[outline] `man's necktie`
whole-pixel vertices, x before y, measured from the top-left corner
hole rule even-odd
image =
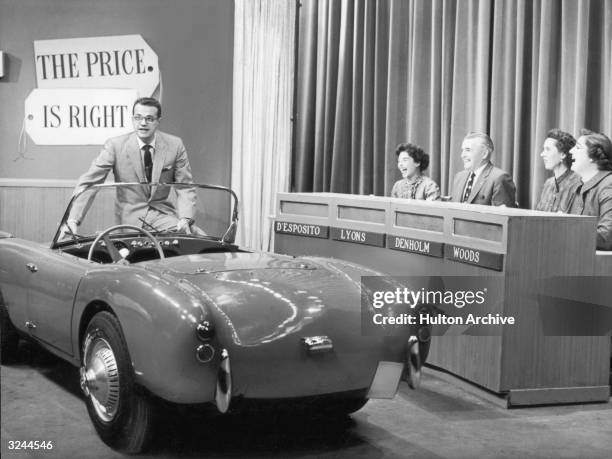
[[[475,176],[474,172],[473,171],[470,175],[465,188],[463,196],[461,202],[467,202],[471,192]]]
[[[152,178],[152,170],[153,166],[151,152],[151,145],[145,145],[143,146],[144,154],[144,162],[146,178],[148,182],[151,182]]]

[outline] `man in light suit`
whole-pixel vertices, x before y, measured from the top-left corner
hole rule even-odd
[[[478,132],[472,132],[467,134],[462,143],[461,157],[463,161],[465,170],[458,173],[455,177],[452,190],[452,201],[486,205],[516,207],[516,188],[509,174],[493,165],[490,159],[494,149],[493,143],[490,137],[486,134]]]
[[[158,131],[161,115],[161,104],[155,98],[139,98],[133,105],[133,132],[109,139],[91,165],[88,171],[79,178],[75,192],[88,185],[103,183],[111,170],[116,182],[136,182],[165,183],[169,182],[192,183],[192,175],[188,158],[182,140],[175,136]],[[169,198],[170,188],[162,186],[118,188],[115,210],[117,223],[128,224],[165,230],[172,229],[189,233],[195,211],[196,195],[195,189],[191,187],[177,188],[177,203],[176,208]],[[74,234],[86,212],[94,195],[84,193],[83,198],[74,204],[67,224]]]

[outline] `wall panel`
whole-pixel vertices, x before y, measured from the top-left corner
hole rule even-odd
[[[232,1],[206,0],[103,0],[0,0],[0,47],[5,53],[5,76],[0,79],[0,102],[3,110],[0,119],[0,178],[51,179],[73,180],[83,173],[100,150],[100,146],[54,146],[36,145],[28,137],[25,150],[19,153],[19,142],[24,114],[24,100],[37,87],[34,61],[33,40],[140,34],[158,55],[162,80],[161,95],[163,106],[163,115],[160,129],[182,137],[186,146],[196,180],[228,185],[230,179],[231,143],[232,71],[234,5]]]

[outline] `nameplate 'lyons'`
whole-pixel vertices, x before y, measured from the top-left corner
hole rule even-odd
[[[385,247],[385,234],[351,229],[343,228],[339,228],[331,227],[331,238],[335,240],[380,247]]]

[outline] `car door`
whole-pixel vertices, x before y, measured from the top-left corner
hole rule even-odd
[[[23,241],[16,239],[4,239],[0,252],[0,288],[5,306],[8,309],[11,320],[16,328],[25,332],[28,317],[27,302],[28,287],[30,279],[30,273],[26,266],[24,255],[32,252]]]
[[[32,256],[27,265],[31,275],[28,290],[28,300],[29,332],[33,337],[72,356],[71,331],[72,310],[76,292],[80,281],[86,272],[91,266],[91,262],[60,251],[48,249]]]

